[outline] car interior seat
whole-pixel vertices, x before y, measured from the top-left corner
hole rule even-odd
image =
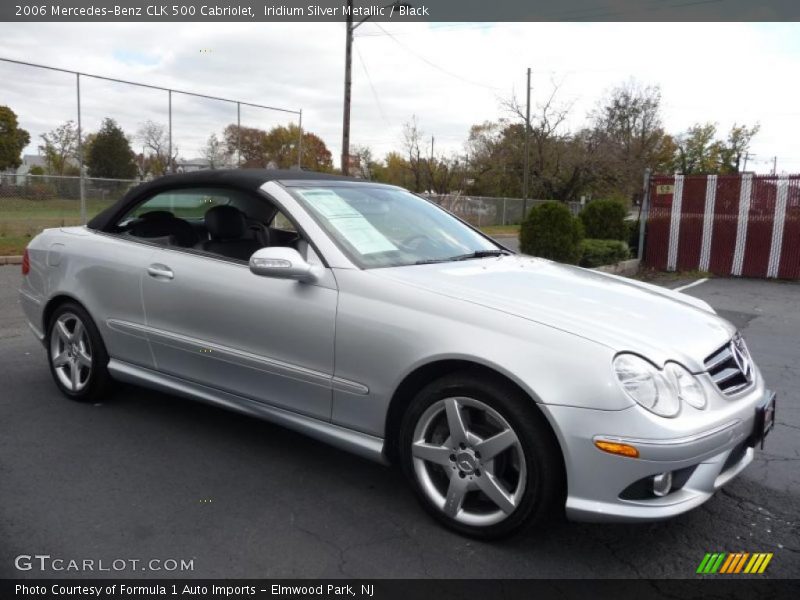
[[[247,261],[254,252],[264,246],[263,240],[259,241],[248,236],[248,228],[245,215],[238,208],[228,205],[220,205],[209,209],[205,214],[204,221],[210,239],[200,243],[200,247],[205,251],[236,259]]]

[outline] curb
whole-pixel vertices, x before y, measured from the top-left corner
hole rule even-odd
[[[0,265],[21,265],[23,256],[19,255],[14,255],[10,256],[0,256]]]
[[[611,265],[607,265],[598,267],[592,270],[624,276],[629,276],[637,273],[640,265],[640,259],[629,259],[631,260],[624,261]]]

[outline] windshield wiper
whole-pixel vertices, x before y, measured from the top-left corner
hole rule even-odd
[[[425,259],[414,262],[418,265],[425,264],[430,264],[474,259],[497,256],[508,255],[512,254],[508,251],[499,249],[494,249],[490,250],[480,250],[469,253],[446,258],[432,259]]]
[[[490,250],[480,250],[470,253],[450,258],[449,260],[458,261],[481,258],[497,256],[508,255],[511,253],[507,251],[499,249],[494,249]]]

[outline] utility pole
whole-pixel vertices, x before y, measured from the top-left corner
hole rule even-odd
[[[352,80],[352,56],[353,34],[354,30],[368,20],[373,15],[369,15],[354,24],[353,17],[353,0],[347,0],[346,11],[345,73],[342,146],[342,165],[341,169],[344,176],[349,174],[350,121],[351,92]],[[412,6],[399,0],[392,0],[394,1],[381,8],[385,9],[393,6],[397,8]]]
[[[745,173],[747,170],[747,163],[750,155],[747,151],[744,156],[744,160],[742,172]]]
[[[526,94],[527,98],[526,105],[525,131],[524,160],[523,187],[523,203],[522,220],[524,221],[527,215],[527,206],[529,182],[529,144],[530,122],[531,71],[529,67],[527,70],[527,81]]]
[[[430,191],[435,193],[435,182],[434,171],[435,167],[434,156],[434,137],[432,134],[431,139],[430,158],[429,163],[430,185]]]
[[[772,174],[773,176],[777,174],[777,156],[774,156],[773,159],[773,163]]]
[[[345,65],[343,127],[341,165],[341,170],[343,175],[349,175],[350,119],[351,91],[352,78],[351,76],[352,64],[353,24],[353,0],[347,0],[346,29]]]
[[[86,224],[87,220],[87,212],[85,194],[84,163],[81,112],[80,73],[76,73],[77,112],[77,148],[79,164],[79,182],[80,204],[80,214],[81,224]]]

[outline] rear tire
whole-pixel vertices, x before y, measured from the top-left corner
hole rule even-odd
[[[549,425],[528,396],[511,384],[500,379],[480,377],[465,372],[449,375],[431,383],[419,392],[411,402],[404,416],[399,437],[402,467],[424,508],[446,527],[465,535],[482,539],[502,538],[541,523],[563,509],[565,493],[564,466],[558,443]]]
[[[47,348],[50,371],[57,386],[64,395],[73,400],[83,402],[96,402],[103,399],[110,389],[112,380],[107,368],[109,359],[104,343],[94,322],[86,310],[75,302],[66,302],[57,307],[49,321],[47,331]]]

